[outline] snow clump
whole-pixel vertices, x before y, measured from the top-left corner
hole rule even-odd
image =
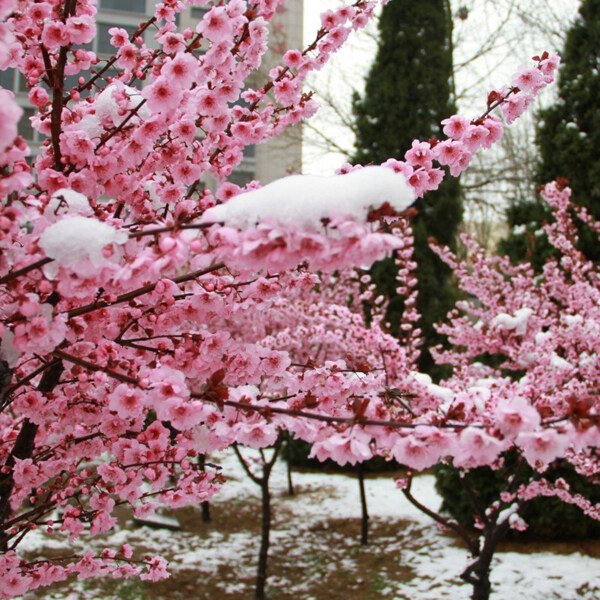
[[[128,238],[127,233],[119,231],[110,225],[94,219],[81,216],[66,217],[47,228],[40,237],[39,245],[45,252],[47,257],[54,259],[61,266],[68,267],[81,260],[88,258],[95,267],[99,267],[105,259],[102,252],[105,246],[112,243],[119,244],[125,243]]]
[[[402,173],[397,173],[387,167],[372,166],[354,170],[348,174],[332,176],[295,175],[277,180],[259,189],[239,194],[226,203],[207,210],[203,217],[203,222],[221,222],[228,226],[246,229],[255,227],[258,223],[267,222],[281,226],[294,226],[313,230],[321,227],[324,220],[342,217],[365,223],[371,210],[379,208],[386,203],[397,212],[402,212],[415,202],[415,194]]]

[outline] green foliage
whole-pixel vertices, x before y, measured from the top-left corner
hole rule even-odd
[[[363,164],[384,162],[389,157],[402,159],[414,139],[426,140],[441,135],[440,121],[456,112],[452,100],[452,14],[447,0],[392,0],[383,8],[379,24],[379,43],[376,57],[367,78],[364,97],[354,96],[353,103],[357,135],[354,161]],[[452,284],[450,271],[429,248],[427,240],[431,237],[454,248],[455,236],[462,217],[459,185],[455,178],[447,178],[436,192],[431,192],[417,202],[418,216],[413,220],[419,296],[418,308],[423,317],[420,323],[428,347],[444,341],[433,329],[434,323],[443,319],[456,300],[456,291]],[[396,335],[403,307],[402,300],[396,295],[395,268],[393,261],[389,260],[374,266],[372,272],[378,291],[391,299],[387,317]],[[424,350],[419,368],[439,377],[442,371],[435,367],[428,351]]]
[[[572,201],[588,208],[594,217],[600,218],[600,103],[600,0],[584,0],[581,4],[578,18],[568,32],[562,56],[564,63],[560,71],[558,89],[559,97],[555,105],[539,112],[536,141],[541,156],[535,175],[537,184],[544,184],[559,177],[568,179],[573,191]],[[548,212],[539,201],[522,201],[513,204],[508,213],[508,223],[510,227],[525,226],[527,231],[522,233],[519,228],[500,243],[500,250],[510,256],[514,262],[528,258],[538,270],[552,251],[544,238],[530,235],[546,220],[550,218]],[[579,247],[589,259],[596,261],[600,259],[600,246],[596,235],[586,227],[581,226]]]
[[[511,531],[510,537],[518,539],[545,539],[552,540],[589,537],[600,537],[600,523],[584,515],[578,507],[566,504],[554,497],[538,497],[528,503],[521,515],[529,526],[525,532]],[[448,465],[439,465],[436,469],[436,487],[443,499],[442,510],[448,513],[464,526],[472,527],[474,523],[474,510],[467,493],[460,479],[458,470]],[[507,477],[515,471],[515,455],[507,455],[505,467],[496,471],[486,466],[470,470],[466,476],[467,483],[474,490],[480,504],[485,508],[498,499],[499,495],[505,489]],[[572,467],[565,462],[556,462],[544,476],[552,482],[561,477],[569,483],[573,492],[581,494],[595,503],[600,502],[600,486],[577,474]],[[524,484],[533,473],[528,466],[521,474],[521,480]]]
[[[499,242],[498,250],[501,254],[508,255],[514,264],[525,260],[531,263],[536,272],[541,272],[543,266],[550,256],[556,255],[556,251],[549,242],[546,235],[540,229],[541,224],[550,219],[550,213],[540,199],[534,201],[528,200],[521,200],[513,201],[507,211],[507,221],[510,228],[510,234]]]

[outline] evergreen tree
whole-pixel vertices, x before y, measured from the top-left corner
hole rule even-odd
[[[379,42],[377,54],[367,78],[364,97],[354,96],[354,112],[357,135],[355,163],[383,163],[389,157],[403,158],[414,139],[427,139],[441,135],[440,121],[454,113],[452,97],[452,15],[448,0],[392,0],[383,7],[379,23]],[[421,323],[427,346],[441,342],[432,324],[443,319],[455,301],[455,293],[450,280],[450,271],[429,249],[428,238],[433,237],[442,243],[452,246],[462,213],[458,182],[452,178],[444,181],[438,190],[417,201],[418,216],[412,221],[415,234],[415,256],[418,263],[419,310],[423,316]],[[395,268],[392,259],[374,266],[372,274],[380,292],[392,299],[387,316],[396,334],[402,309],[402,301],[396,294]],[[420,367],[434,374],[433,362],[428,352],[424,350]]]
[[[536,140],[540,154],[540,160],[535,177],[537,183],[542,184],[559,177],[566,178],[573,190],[573,202],[586,207],[594,217],[600,218],[600,105],[600,0],[583,0],[580,7],[578,18],[568,32],[563,53],[563,65],[559,74],[558,100],[554,105],[540,112]],[[543,221],[550,217],[539,201],[521,200],[512,204],[508,212],[508,222],[512,232],[500,245],[500,250],[516,261],[529,257],[538,268],[551,250],[544,236],[535,235]],[[580,248],[590,260],[600,260],[600,249],[596,237],[585,227],[580,227]]]

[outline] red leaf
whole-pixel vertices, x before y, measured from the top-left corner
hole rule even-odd
[[[501,99],[501,95],[496,91],[491,91],[488,96],[487,101],[487,105],[488,107],[492,105],[493,103],[498,101]]]

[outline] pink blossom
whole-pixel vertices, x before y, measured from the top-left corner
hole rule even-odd
[[[548,58],[540,62],[540,69],[543,74],[547,77],[553,77],[554,73],[560,64],[560,56],[555,52],[550,54]]]
[[[547,463],[551,462],[563,454],[568,444],[566,437],[561,435],[554,429],[549,428],[542,431],[529,433],[520,433],[517,438],[517,444],[522,448],[523,454],[529,463],[533,466],[538,462]]]
[[[2,577],[3,592],[8,598],[22,595],[29,589],[33,580],[31,577],[20,575],[15,572]]]
[[[197,165],[192,164],[185,162],[175,166],[173,171],[178,180],[180,180],[187,185],[190,185],[196,181],[200,180],[202,173],[201,168]]]
[[[510,124],[516,120],[527,108],[533,101],[533,97],[524,93],[519,93],[510,97],[502,103],[501,107],[502,113],[505,118],[507,123]]]
[[[189,53],[187,54],[178,54],[174,59],[167,61],[164,65],[161,73],[177,86],[184,87],[189,87],[194,80],[195,79],[198,65],[197,60]]]
[[[240,443],[255,449],[267,447],[273,444],[277,437],[277,433],[276,429],[272,427],[268,427],[263,423],[248,424],[246,423],[240,423],[234,427],[234,431],[235,439]]]
[[[348,463],[353,465],[373,457],[373,453],[370,447],[370,436],[361,432],[356,432],[349,435],[338,434],[334,434],[322,441],[317,441],[313,444],[310,455],[322,461],[329,458],[341,465]]]
[[[29,92],[29,101],[35,106],[41,107],[45,105],[49,100],[49,94],[44,88],[40,87],[33,87]]]
[[[293,103],[298,94],[299,90],[298,84],[289,78],[284,78],[274,84],[275,97],[278,102],[285,105]]]
[[[61,148],[64,154],[72,155],[74,159],[74,162],[86,164],[92,161],[94,153],[95,146],[85,132],[76,130],[71,132],[65,133],[61,141]]]
[[[545,86],[544,77],[540,70],[535,67],[527,68],[529,67],[522,67],[514,77],[512,82],[514,86],[526,92],[532,93],[536,93]]]
[[[485,148],[489,148],[501,138],[503,133],[503,127],[502,122],[498,119],[494,117],[488,117],[483,121],[482,126],[488,130],[488,136],[484,139],[483,145]]]
[[[283,352],[273,351],[261,358],[261,367],[265,376],[272,377],[278,375],[282,375],[289,366],[291,362],[291,360],[288,354]]]
[[[339,13],[336,11],[329,10],[324,12],[320,14],[321,23],[322,27],[326,29],[330,30],[342,23]]]
[[[181,100],[181,89],[173,85],[166,77],[162,76],[155,80],[153,84],[144,88],[142,94],[147,100],[148,107],[154,112],[169,112],[175,110],[178,106]]]
[[[481,430],[473,427],[467,427],[460,435],[454,454],[453,464],[458,467],[471,468],[491,464],[500,454],[505,448],[501,442],[496,438]]]
[[[434,168],[427,171],[428,179],[427,191],[432,191],[438,189],[439,186],[444,178],[445,175],[443,170],[438,168]]]
[[[231,127],[231,131],[234,136],[237,139],[245,145],[253,143],[255,141],[256,137],[252,123],[247,121],[243,121],[241,122],[233,123]]]
[[[283,59],[286,65],[291,68],[297,68],[301,63],[303,58],[302,54],[299,50],[293,49],[295,50],[289,50],[284,54]]]
[[[198,110],[202,115],[215,116],[222,115],[226,109],[224,104],[220,99],[217,93],[213,90],[206,90],[200,94],[198,102]]]
[[[177,429],[181,430],[190,429],[196,426],[203,418],[203,405],[198,402],[183,401],[178,398],[169,398],[166,402],[162,410],[166,417]]]
[[[394,458],[400,464],[420,471],[428,468],[436,464],[440,457],[440,453],[439,448],[429,443],[426,437],[419,439],[410,435],[405,437],[399,437],[395,443],[392,452]]]
[[[185,48],[185,43],[182,35],[178,33],[174,32],[169,32],[164,35],[158,38],[159,42],[162,43],[164,52],[168,54],[174,54],[183,51]]]
[[[412,175],[407,179],[409,183],[413,188],[417,197],[422,197],[429,188],[429,181],[430,183],[428,172],[422,169],[414,171]]]
[[[155,557],[147,561],[147,572],[141,574],[139,579],[153,581],[158,581],[169,577],[169,574],[167,570],[167,562],[163,558],[159,557]]]
[[[118,53],[118,59],[117,64],[122,68],[129,69],[133,69],[137,63],[138,57],[139,57],[138,50],[136,46],[132,44],[127,42],[120,46]]]
[[[444,126],[443,130],[444,134],[451,138],[455,140],[461,140],[465,134],[470,124],[468,120],[464,118],[457,115],[451,117],[442,121],[442,123]]]
[[[462,150],[462,146],[457,142],[450,140],[444,140],[435,146],[433,150],[433,154],[440,164],[452,166],[459,160]]]
[[[450,165],[450,173],[453,177],[457,177],[459,175],[467,169],[473,157],[472,153],[465,149],[460,151],[458,158],[454,163]]]
[[[45,47],[49,50],[55,50],[61,46],[66,46],[69,42],[69,34],[65,25],[65,24],[59,21],[48,21],[44,24],[44,28],[42,36],[42,41]]]
[[[0,103],[2,106],[2,110],[0,113],[0,151],[6,149],[14,140],[17,134],[17,124],[24,111],[13,101],[14,96],[12,93],[0,88]]]
[[[46,2],[41,2],[39,3],[31,4],[27,11],[28,15],[33,22],[41,21],[49,17],[52,11],[52,7],[50,3]]]
[[[129,36],[126,30],[122,28],[117,27],[113,27],[108,30],[108,32],[111,36],[110,41],[111,45],[119,49],[129,43]]]
[[[421,142],[415,139],[412,143],[412,148],[406,152],[405,157],[408,163],[414,167],[421,167],[427,170],[432,168],[433,153],[430,144],[426,142]]]
[[[481,125],[469,125],[462,138],[463,143],[472,154],[480,148],[485,145],[489,132],[487,128]]]
[[[197,128],[193,120],[189,118],[182,118],[175,123],[172,130],[174,134],[181,139],[186,142],[192,142],[195,138],[197,134]]]
[[[38,481],[39,467],[33,463],[32,459],[28,458],[22,460],[17,458],[13,473],[13,477],[16,483],[20,486],[31,488],[35,487]]]
[[[125,384],[119,384],[109,396],[109,407],[119,415],[123,419],[139,415],[144,406],[143,397],[140,391]]]
[[[214,7],[208,12],[196,27],[196,31],[214,43],[227,39],[231,34],[231,22],[226,13],[226,9],[223,7]]]
[[[528,403],[525,399],[517,397],[508,401],[501,401],[496,409],[495,414],[500,431],[507,437],[514,438],[519,434],[523,432],[530,432],[537,428],[540,423],[540,417],[538,411]]]
[[[66,31],[72,44],[86,44],[92,41],[96,34],[96,27],[93,18],[88,16],[75,16],[73,17],[69,17],[66,22]]]

